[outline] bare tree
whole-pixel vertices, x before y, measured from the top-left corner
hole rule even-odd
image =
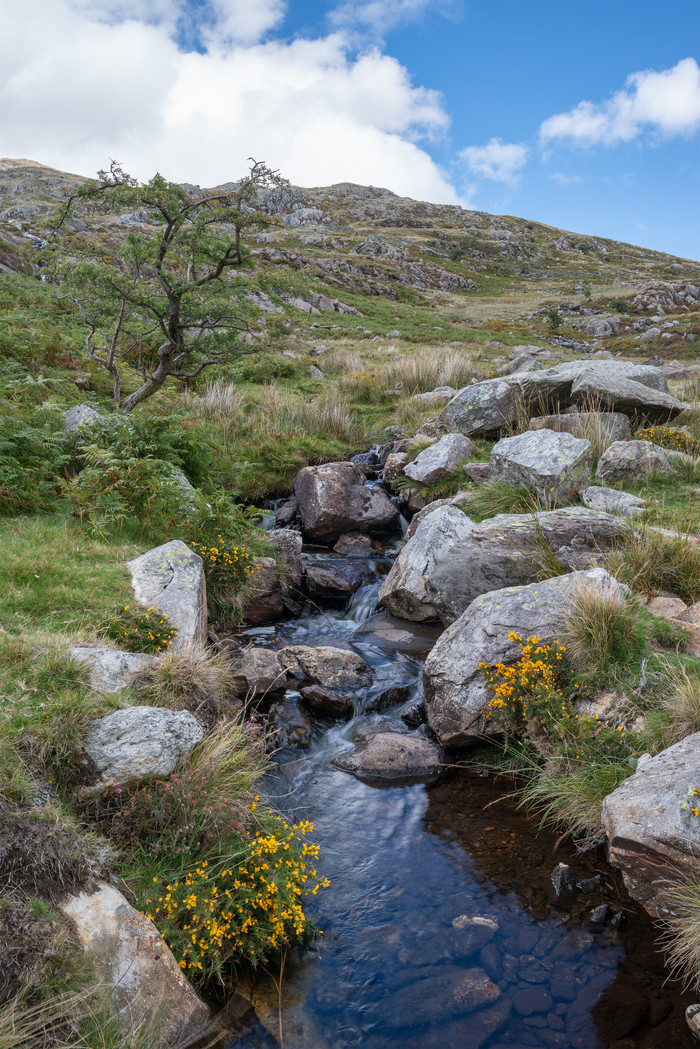
[[[85,347],[88,357],[111,375],[114,402],[126,414],[161,388],[168,378],[191,379],[207,367],[257,350],[241,341],[240,334],[249,331],[256,310],[249,302],[251,262],[242,238],[247,227],[263,219],[255,204],[259,191],[285,182],[262,162],[252,161],[248,174],[234,189],[203,194],[169,181],[158,174],[142,185],[125,173],[116,162],[72,195],[62,207],[49,237],[51,270],[61,295],[72,299],[86,327]],[[128,214],[127,226],[113,220]]]

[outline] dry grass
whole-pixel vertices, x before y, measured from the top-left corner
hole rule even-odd
[[[323,433],[352,440],[358,439],[358,427],[356,415],[351,409],[345,396],[329,391],[325,392],[317,398],[306,401],[302,401],[286,390],[273,385],[264,387],[262,402],[251,412],[253,424],[259,431],[273,430],[280,431],[297,429],[303,433]]]
[[[636,590],[650,597],[666,591],[674,594],[688,602],[700,600],[700,546],[690,535],[679,533],[670,536],[650,528],[635,530],[630,528],[625,542],[605,556],[603,566],[610,573]]]
[[[646,648],[646,631],[638,599],[631,598],[626,600],[613,593],[608,594],[586,587],[581,587],[574,599],[573,605],[566,618],[561,638],[566,648],[569,661],[596,681],[608,680],[616,668],[626,666],[641,659]]]
[[[141,700],[149,705],[167,707],[174,710],[188,710],[192,713],[211,721],[231,707],[235,692],[233,675],[230,662],[222,654],[192,645],[175,652],[168,651],[153,669],[142,672],[134,681],[134,686],[139,690]]]
[[[209,796],[222,796],[250,801],[257,781],[267,768],[267,762],[263,737],[255,734],[253,728],[230,722],[219,724],[195,749],[190,758],[190,768],[209,770]]]
[[[351,349],[335,348],[325,354],[321,362],[323,370],[328,373],[339,374],[361,373],[366,368],[362,358],[359,353]]]
[[[673,690],[665,696],[653,717],[651,725],[653,749],[659,751],[667,748],[687,737],[700,731],[700,677],[689,674],[685,666],[666,667],[667,677]]]
[[[398,387],[405,394],[411,395],[430,391],[441,386],[450,386],[458,390],[480,378],[475,362],[475,355],[469,348],[459,349],[440,347],[425,347],[411,356],[392,361],[381,368],[381,383],[386,388],[392,389]]]
[[[674,975],[684,980],[686,987],[697,989],[700,984],[700,882],[693,881],[670,885],[663,894],[663,899],[673,914],[664,921],[666,929],[664,939],[667,950],[667,964]]]
[[[190,410],[211,419],[215,419],[222,423],[232,424],[242,419],[245,400],[244,394],[236,389],[235,384],[222,381],[211,381],[206,384],[204,394],[198,395],[189,392],[185,395],[184,404]]]

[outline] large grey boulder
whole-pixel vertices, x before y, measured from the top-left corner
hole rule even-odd
[[[308,537],[332,545],[344,532],[357,531],[374,536],[388,534],[398,529],[399,513],[383,490],[364,487],[365,475],[358,465],[347,462],[339,462],[304,468],[295,476],[294,491],[297,498],[303,529]]]
[[[369,782],[399,783],[434,782],[443,770],[444,755],[440,747],[421,734],[379,728],[358,736],[354,750],[336,757],[332,762],[336,767]]]
[[[458,392],[435,419],[421,427],[418,433],[434,436],[456,432],[471,436],[490,436],[497,433],[514,422],[517,416],[518,406],[518,387],[505,378],[497,378],[483,381],[464,388]]]
[[[173,540],[127,563],[132,577],[132,586],[136,601],[146,607],[152,607],[166,613],[170,624],[178,629],[178,635],[173,639],[172,650],[178,650],[190,644],[200,645],[205,642],[207,634],[207,605],[205,576],[201,557],[188,548],[181,540]]]
[[[425,517],[418,525],[414,534],[400,552],[380,588],[378,598],[380,603],[396,616],[405,619],[419,621],[439,619],[439,612],[432,602],[428,587],[431,570],[439,563],[451,560],[452,551],[457,543],[471,534],[475,524],[461,511],[449,505],[441,505]]]
[[[100,413],[89,404],[85,403],[75,406],[63,412],[65,428],[68,433],[72,433],[78,431],[85,426],[89,426],[100,421],[102,417]]]
[[[654,917],[666,917],[671,910],[664,897],[664,889],[671,883],[686,880],[697,881],[700,870],[700,819],[691,812],[699,799],[688,794],[694,789],[700,790],[700,733],[696,733],[653,757],[645,756],[639,760],[637,771],[604,800],[602,814],[604,828],[608,838],[610,863],[621,869],[628,892]]]
[[[668,475],[672,474],[672,458],[675,453],[670,453],[662,447],[647,441],[615,441],[601,456],[598,462],[595,476],[597,481],[606,482],[630,478],[645,480],[653,471]]]
[[[280,571],[281,590],[283,594],[297,596],[303,582],[302,543],[302,535],[293,529],[274,529],[269,532],[269,537],[273,544]]]
[[[96,788],[100,790],[110,787],[121,787],[146,777],[170,775],[180,760],[187,757],[204,735],[202,727],[188,711],[172,711],[166,708],[139,706],[116,711],[90,725],[84,748],[93,765],[98,777]]]
[[[606,487],[592,485],[581,491],[581,499],[585,506],[608,513],[615,514],[625,517],[630,518],[642,513],[646,505],[646,500],[618,490]]]
[[[446,624],[453,623],[476,597],[489,591],[531,583],[538,578],[544,564],[554,558],[564,571],[584,570],[596,566],[605,552],[626,539],[627,527],[617,516],[580,507],[572,507],[532,514],[499,515],[475,525],[467,536],[450,545],[448,555],[437,559],[427,568],[423,585],[427,603],[434,609],[439,619]]]
[[[158,663],[158,657],[142,653],[125,652],[104,646],[90,648],[74,646],[70,651],[72,657],[77,661],[88,665],[90,686],[97,692],[114,693],[129,687],[135,675],[153,667]]]
[[[452,433],[444,436],[434,444],[425,449],[411,462],[404,467],[404,475],[412,480],[428,485],[436,483],[473,455],[475,450],[473,442],[460,433]]]
[[[67,898],[57,906],[74,926],[79,942],[96,966],[98,976],[113,990],[123,1027],[135,1029],[143,1022],[153,1021],[153,1035],[148,1044],[155,1049],[169,1049],[187,1044],[204,1035],[210,1027],[210,1013],[184,975],[178,963],[151,920],[131,906],[114,886],[101,882],[93,893],[84,892]]]
[[[544,643],[560,638],[565,619],[581,589],[590,588],[621,602],[624,598],[625,587],[600,568],[586,572],[576,572],[526,586],[510,587],[485,593],[475,599],[438,640],[425,662],[423,676],[426,709],[429,723],[443,745],[457,747],[476,743],[484,736],[493,735],[495,730],[486,713],[490,697],[480,664],[514,663],[521,655],[521,646],[508,637],[513,631],[523,639],[536,634]]]
[[[592,464],[592,447],[590,442],[567,433],[546,429],[541,429],[502,439],[493,446],[490,459],[491,477],[513,484],[525,486],[546,503],[552,506],[571,499],[590,481]]]
[[[594,373],[583,375],[573,384],[571,398],[572,403],[584,406],[595,405],[610,410],[643,417],[649,422],[664,422],[674,418],[684,410],[686,405],[670,394],[660,389],[652,389],[646,384],[628,376],[623,376]]]
[[[529,422],[529,430],[535,430],[546,429],[569,433],[574,437],[590,439],[591,433],[596,433],[610,441],[625,440],[629,439],[631,435],[631,427],[629,417],[620,412],[579,411],[560,414],[532,417]]]
[[[372,681],[373,671],[363,658],[354,652],[329,646],[316,647],[300,645],[284,647],[278,651],[278,661],[292,675],[302,680],[340,691],[347,689],[354,690],[367,687]]]

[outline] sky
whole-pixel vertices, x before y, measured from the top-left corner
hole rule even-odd
[[[157,170],[170,179],[210,186],[241,177],[250,157],[264,161],[298,186],[319,186],[344,181],[384,187],[410,197],[544,222],[579,233],[622,240],[700,260],[700,0],[20,0],[0,0],[0,156],[31,159],[64,170],[90,176],[116,158],[128,172],[145,181]]]

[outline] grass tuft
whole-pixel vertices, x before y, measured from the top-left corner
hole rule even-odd
[[[231,664],[224,655],[194,646],[188,646],[180,650],[167,652],[154,668],[143,672],[134,679],[134,686],[139,692],[141,701],[152,706],[167,707],[174,710],[188,710],[195,715],[213,719],[230,707],[234,692]]]

